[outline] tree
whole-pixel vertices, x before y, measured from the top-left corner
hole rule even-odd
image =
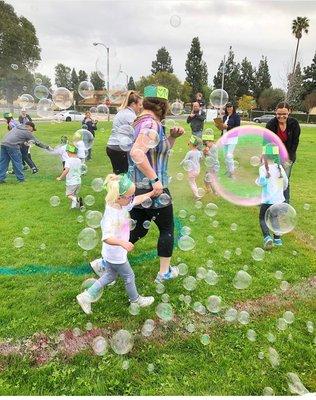
[[[292,74],[289,75],[288,84],[287,96],[286,97],[293,110],[301,110],[302,108],[302,102],[304,93],[303,82],[303,78],[301,70],[300,63],[298,63],[295,70],[294,76],[292,76]]]
[[[35,79],[39,79],[43,82],[41,84],[49,89],[51,89],[52,85],[51,83],[51,79],[47,76],[38,72],[34,74],[34,81]]]
[[[315,106],[316,108],[316,89],[315,91],[310,93],[305,97],[304,101],[304,105],[306,110],[308,114],[308,121],[306,122],[309,122],[309,118],[310,112]]]
[[[177,77],[174,74],[163,71],[161,71],[156,74],[146,77],[142,76],[138,82],[136,82],[136,88],[139,93],[143,93],[144,87],[152,84],[159,85],[166,87],[169,91],[169,101],[173,101],[177,99],[180,99],[181,95],[182,87],[181,83]]]
[[[268,63],[266,57],[262,56],[262,57],[259,63],[258,69],[255,73],[255,78],[254,95],[257,101],[259,97],[263,90],[268,89],[272,87],[271,81],[271,77],[269,71]]]
[[[173,68],[171,62],[172,62],[171,57],[169,53],[164,46],[157,51],[156,58],[157,59],[152,62],[152,67],[151,71],[153,75],[160,71],[164,71],[166,72],[173,73]]]
[[[297,43],[294,60],[293,66],[292,73],[294,76],[296,65],[297,57],[300,39],[302,38],[302,36],[303,30],[307,35],[308,33],[309,23],[309,19],[306,17],[297,17],[296,19],[292,21],[292,34],[296,37],[297,41]]]
[[[63,64],[60,63],[56,65],[55,70],[55,84],[59,87],[64,87],[70,89],[72,88],[71,75],[71,69]]]
[[[278,88],[275,89],[271,87],[263,90],[260,95],[258,102],[259,107],[263,110],[274,110],[279,102],[280,102],[285,99],[284,98],[285,94],[283,90]]]
[[[239,108],[244,111],[248,111],[247,112],[254,108],[255,108],[256,104],[255,100],[253,96],[244,94],[238,101],[238,108]]]
[[[101,79],[96,71],[93,71],[90,75],[90,81],[93,85],[95,90],[103,90],[104,88],[104,81]]]
[[[313,59],[311,65],[304,68],[303,70],[304,72],[303,77],[304,97],[308,94],[312,93],[315,90],[316,86],[316,51]]]
[[[78,92],[79,81],[77,73],[74,67],[71,72],[71,77],[70,79],[71,83],[68,89],[73,91],[74,102],[75,101],[77,105],[78,103],[81,99],[82,99]]]
[[[0,0],[0,95],[4,96],[10,105],[11,111],[13,108],[13,102],[19,95],[23,93],[23,86],[33,80],[31,73],[36,67],[40,59],[40,51],[41,51],[35,29],[31,22],[24,17],[18,17],[12,6]]]
[[[192,88],[191,99],[194,100],[196,92],[202,92],[203,86],[208,84],[208,77],[207,66],[205,62],[202,58],[203,54],[200,44],[199,38],[195,37],[192,41],[190,51],[188,52],[187,59],[185,65],[186,72],[187,76],[186,75],[186,80]]]
[[[81,70],[79,70],[78,75],[78,79],[79,83],[83,81],[87,81],[88,79],[88,75],[85,71]]]
[[[191,97],[192,93],[192,88],[190,84],[186,81],[184,81],[183,85],[182,83],[180,98],[184,103],[186,103],[190,102]]]
[[[255,85],[255,70],[252,65],[250,61],[249,61],[246,56],[241,62],[240,67],[240,76],[238,84],[238,93],[239,97],[246,95],[250,96],[253,94],[253,90]]]
[[[136,88],[134,80],[132,76],[129,78],[128,85],[127,89],[130,90],[135,90]]]

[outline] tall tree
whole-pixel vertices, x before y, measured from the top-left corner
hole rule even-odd
[[[129,80],[127,89],[130,90],[135,90],[136,88],[134,80],[132,76],[129,78]]]
[[[287,100],[291,106],[292,110],[302,110],[302,106],[303,106],[302,102],[304,94],[303,79],[302,73],[301,70],[300,63],[297,63],[294,75],[290,74],[288,79]]]
[[[156,58],[157,59],[152,62],[152,67],[151,71],[153,75],[160,71],[164,71],[166,72],[173,73],[173,70],[171,57],[169,53],[164,46],[157,51]]]
[[[177,99],[180,99],[182,88],[181,82],[179,80],[174,74],[163,71],[161,71],[156,74],[146,77],[142,76],[138,82],[136,82],[136,88],[139,93],[143,93],[144,87],[148,85],[154,84],[164,86],[169,89],[169,101],[173,101]]]
[[[236,104],[239,95],[240,69],[240,65],[234,61],[235,56],[231,46],[229,52],[224,68],[224,90],[229,94],[229,100]],[[215,89],[220,89],[222,83],[223,63],[223,59],[219,66],[218,72],[214,77],[213,81]]]
[[[90,81],[93,85],[95,90],[103,90],[104,88],[104,81],[101,79],[96,71],[93,71],[90,75]]]
[[[255,70],[252,65],[250,60],[249,62],[246,56],[241,62],[240,67],[240,76],[238,84],[238,97],[242,97],[243,95],[252,96],[255,83]]]
[[[262,57],[259,63],[258,69],[255,73],[255,78],[254,95],[256,99],[257,100],[258,100],[260,95],[264,89],[268,89],[272,87],[271,80],[268,63],[266,57],[262,56]]]
[[[315,90],[316,86],[316,51],[311,64],[311,65],[304,68],[303,71],[303,81],[304,93],[304,97],[308,94],[312,93]]]
[[[79,70],[78,75],[78,77],[79,83],[83,81],[87,81],[88,79],[88,74],[83,70]]]
[[[59,87],[64,87],[70,89],[72,88],[71,75],[71,68],[61,63],[60,63],[56,65],[55,70],[55,84]]]
[[[71,87],[70,85],[69,89],[71,88],[72,90],[76,90],[78,87],[79,81],[78,76],[74,67],[71,72]]]
[[[182,83],[180,98],[184,103],[189,103],[192,95],[192,88],[188,82],[186,81],[184,81],[183,85]]]
[[[296,37],[297,41],[297,43],[294,60],[292,72],[293,76],[294,75],[296,66],[298,52],[300,40],[302,37],[303,32],[307,34],[308,33],[309,23],[309,19],[306,17],[297,17],[296,19],[292,21],[292,34]]]
[[[193,100],[197,92],[202,92],[203,86],[208,84],[208,77],[207,66],[205,62],[202,58],[203,54],[201,49],[200,42],[198,37],[194,37],[192,41],[190,51],[188,52],[187,59],[185,64],[187,77],[186,75],[186,81],[191,85],[192,89],[191,99]]]
[[[267,88],[262,91],[258,100],[258,104],[261,110],[268,110],[270,111],[275,109],[277,105],[280,101],[284,100],[285,93],[282,89],[276,88],[275,89],[271,87],[272,88]]]
[[[38,79],[39,78],[42,82],[41,84],[49,89],[51,89],[52,85],[51,83],[51,79],[47,76],[43,74],[37,72],[37,73],[34,74],[34,79]]]
[[[18,17],[12,6],[0,0],[0,95],[4,96],[12,109],[12,103],[19,95],[23,93],[23,86],[28,82],[32,81],[31,73],[38,64],[40,60],[40,49],[38,39],[36,35],[36,31],[32,23],[22,16]]]

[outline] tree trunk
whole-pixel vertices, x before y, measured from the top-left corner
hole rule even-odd
[[[295,55],[293,67],[292,76],[293,77],[295,72],[297,57],[299,45],[300,38],[298,38],[297,43]]]

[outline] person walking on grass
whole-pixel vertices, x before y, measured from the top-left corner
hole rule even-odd
[[[147,199],[154,194],[154,190],[142,195],[135,196],[135,186],[126,174],[117,175],[111,174],[106,177],[105,184],[107,191],[105,212],[101,221],[102,239],[102,258],[93,261],[89,264],[100,277],[91,287],[78,295],[77,300],[83,311],[87,314],[91,314],[91,304],[98,293],[102,288],[112,283],[116,280],[118,275],[124,280],[125,288],[131,304],[137,304],[141,307],[146,307],[151,305],[155,301],[153,296],[146,297],[139,295],[135,281],[135,275],[127,257],[128,252],[132,251],[134,246],[130,241],[130,221],[129,212],[134,206],[142,203]]]
[[[214,177],[219,173],[220,166],[218,158],[218,151],[217,147],[215,143],[215,137],[213,133],[206,133],[202,135],[203,147],[204,145],[203,153],[205,160],[206,169],[205,173],[204,180],[205,187],[207,192],[212,192],[217,195],[214,185]]]
[[[190,115],[189,115],[187,119],[187,123],[189,123],[191,127],[192,135],[196,136],[200,138],[202,137],[202,132],[204,128],[204,122],[206,118],[206,114],[204,110],[203,110],[198,102],[194,102],[192,106],[192,110]]]
[[[200,199],[201,197],[199,194],[197,185],[196,180],[200,173],[200,161],[202,157],[202,153],[199,149],[202,144],[202,140],[192,135],[190,139],[188,144],[189,150],[186,154],[184,159],[180,163],[188,173],[189,184],[196,200]]]
[[[279,148],[268,143],[263,149],[262,164],[259,168],[259,176],[256,181],[256,184],[262,187],[262,203],[260,207],[259,220],[260,225],[264,239],[263,245],[265,249],[269,250],[274,246],[282,246],[282,240],[277,233],[278,228],[277,223],[277,215],[275,218],[275,232],[272,239],[270,232],[265,220],[265,216],[268,209],[275,204],[280,204],[285,201],[284,192],[288,185],[288,178],[280,162],[279,155]]]

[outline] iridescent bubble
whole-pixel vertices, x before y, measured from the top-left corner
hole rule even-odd
[[[173,315],[174,315],[172,306],[168,303],[161,303],[157,305],[156,309],[156,313],[159,318],[165,322],[170,321],[173,319]]]
[[[61,110],[70,108],[73,103],[73,95],[68,89],[63,87],[60,87],[53,91],[52,97],[54,104]]]
[[[274,348],[270,347],[269,346],[268,353],[268,358],[272,367],[275,368],[280,365],[280,358],[278,353]]]
[[[303,205],[303,209],[307,211],[310,210],[310,204],[306,203]]]
[[[188,226],[183,226],[180,231],[181,235],[190,235],[191,233],[191,228]]]
[[[223,256],[224,258],[228,260],[229,259],[231,258],[231,251],[229,250],[225,250]]]
[[[180,181],[182,181],[184,176],[183,177],[183,173],[177,173],[176,175],[176,179]]]
[[[190,295],[185,295],[184,298],[184,304],[185,302],[188,306],[190,304],[192,299]]]
[[[96,113],[100,116],[102,117],[103,116],[108,114],[109,112],[109,108],[104,104],[100,104],[98,105],[97,105],[96,109]]]
[[[37,85],[41,85],[42,83],[42,79],[38,77],[35,79],[35,84]]]
[[[186,325],[185,329],[186,327],[186,329],[189,333],[193,333],[195,330],[195,325],[192,323],[188,323],[190,324]]]
[[[185,210],[180,210],[178,214],[180,219],[181,217],[183,219],[187,217],[187,211]]]
[[[91,206],[95,203],[95,199],[94,196],[90,195],[88,195],[84,197],[84,202],[87,206]]]
[[[14,246],[14,247],[18,248],[22,248],[24,245],[24,241],[22,237],[19,237],[15,238],[13,242]]]
[[[273,396],[274,394],[274,390],[270,387],[265,387],[263,390],[263,391],[262,395],[265,396]]]
[[[73,334],[75,337],[79,337],[81,334],[81,330],[80,329],[76,327],[76,328],[73,329]]]
[[[181,164],[184,170],[188,172],[193,171],[195,167],[193,161],[189,159],[188,160],[184,160]]]
[[[89,251],[87,250],[91,250],[99,243],[99,239],[98,236],[96,232],[93,228],[87,227],[89,228],[85,228],[79,233],[77,241],[78,241],[78,245],[83,249]]]
[[[183,286],[186,290],[191,291],[195,290],[197,283],[196,278],[192,277],[194,276],[189,276],[185,278],[184,278],[183,282]]]
[[[239,226],[235,223],[232,223],[230,227],[231,230],[233,231],[237,231],[238,227]]]
[[[48,118],[52,119],[54,116],[53,103],[51,99],[43,98],[38,102],[37,107],[37,115],[42,118]]]
[[[181,17],[177,15],[172,15],[170,18],[170,25],[175,28],[179,27],[181,23]]]
[[[247,336],[248,340],[252,342],[256,341],[257,335],[255,331],[251,329],[250,328],[247,332]]]
[[[207,237],[207,241],[210,245],[211,244],[214,242],[214,237],[212,235],[208,235]]]
[[[200,302],[197,301],[196,303],[195,301],[192,307],[194,311],[202,315],[204,315],[206,312],[205,306]]]
[[[155,368],[154,364],[150,363],[147,365],[147,369],[149,373],[150,373],[154,372]]]
[[[35,87],[34,92],[35,97],[40,100],[41,99],[47,99],[47,98],[49,95],[49,90],[43,85],[39,85]]]
[[[81,83],[80,81],[78,88],[78,92],[81,97],[85,99],[90,98],[92,98],[94,94],[94,87],[92,83],[88,81],[82,81]]]
[[[179,275],[183,276],[187,274],[188,270],[188,266],[184,263],[179,263],[181,264],[178,264]]]
[[[233,308],[229,308],[225,313],[224,317],[226,321],[231,322],[235,321],[237,318],[238,312],[237,310]]]
[[[295,318],[294,313],[291,311],[286,311],[283,313],[283,317],[284,319],[287,323],[288,324],[292,324],[294,322]]]
[[[104,188],[104,180],[101,178],[94,178],[91,183],[91,185],[92,189],[96,192],[101,192]]]
[[[93,324],[91,322],[87,322],[86,326],[86,330],[89,331],[91,331],[93,328]]]
[[[220,297],[215,295],[211,295],[213,296],[209,296],[206,302],[206,306],[209,311],[213,313],[217,313],[220,311],[221,307],[221,303],[222,301]]]
[[[208,260],[207,260],[206,264],[208,268],[212,269],[214,265],[214,262],[210,259]]]
[[[103,291],[103,287],[99,286],[101,285],[95,285],[97,286],[93,288],[93,292],[91,291],[89,292],[91,299],[92,302],[96,302],[102,297]],[[96,279],[92,278],[87,278],[82,284],[82,291],[84,291],[90,289],[97,281]]]
[[[23,227],[22,232],[24,235],[28,235],[30,232],[30,228],[28,227]]]
[[[27,109],[31,109],[33,107],[34,103],[34,97],[29,94],[23,94],[19,97],[18,101],[21,108],[26,110]]]
[[[18,68],[18,65],[13,63],[12,65],[11,63],[11,68],[14,70],[18,70],[19,66]]]
[[[166,118],[168,119],[164,119],[161,121],[161,125],[165,128],[166,134],[168,134],[172,128],[173,129],[176,125],[175,121],[174,119]]]
[[[206,193],[205,189],[200,187],[200,188],[197,189],[197,196],[200,198],[202,198]]]
[[[281,281],[280,285],[280,289],[283,291],[287,291],[289,289],[290,285],[287,281]]]
[[[171,199],[169,195],[166,193],[162,193],[157,199],[160,204],[164,206],[165,206],[171,203]]]
[[[212,203],[208,203],[205,207],[204,212],[205,212],[207,216],[212,217],[213,217],[217,214],[218,210],[218,206],[216,204]]]
[[[140,310],[140,305],[139,307],[138,303],[133,302],[131,303],[130,304],[129,309],[129,313],[134,316],[139,314]]]
[[[137,221],[130,218],[129,221],[129,223],[130,231],[134,230],[137,224]]]
[[[39,249],[43,251],[46,250],[46,245],[47,244],[44,243],[40,244],[39,248],[41,248]]]
[[[129,364],[130,364],[128,360],[124,360],[122,363],[122,368],[123,370],[127,370],[129,368]]]
[[[277,329],[282,331],[287,329],[288,325],[285,319],[283,318],[279,318],[277,321]]]
[[[151,222],[147,220],[143,222],[143,227],[148,230],[150,228]]]
[[[238,320],[241,324],[245,325],[249,323],[250,316],[248,312],[243,310],[244,311],[240,311],[238,315]]]
[[[212,223],[212,225],[215,229],[216,228],[219,226],[219,222],[216,220],[215,219]]]
[[[256,167],[260,165],[260,157],[256,156],[252,156],[250,159],[250,165],[254,167]]]
[[[309,393],[309,392],[303,384],[300,379],[298,375],[292,372],[290,372],[286,374],[287,376],[287,381],[289,389],[292,394],[303,395],[305,395]]]
[[[205,346],[209,344],[210,342],[210,336],[207,334],[203,334],[200,338],[201,343]]]
[[[53,196],[50,198],[50,202],[51,206],[55,207],[59,206],[60,202],[60,198],[57,196]]]
[[[164,293],[165,289],[165,287],[162,283],[158,283],[156,286],[156,291],[159,295],[160,294]]]
[[[94,338],[92,343],[92,347],[95,354],[101,356],[102,356],[106,353],[108,344],[105,338],[101,336],[97,336],[99,337]]]
[[[282,235],[292,231],[297,223],[296,218],[296,212],[294,208],[290,205],[286,203],[282,203],[280,204],[275,204],[269,207],[265,214],[265,221],[269,229],[277,235]]]
[[[281,271],[276,271],[275,274],[275,278],[279,280],[281,280],[283,277],[283,272]]]
[[[197,278],[202,279],[204,279],[206,276],[207,270],[203,267],[199,267],[197,270],[197,274],[196,272]]]
[[[150,208],[152,204],[152,199],[149,197],[147,197],[141,204],[143,208]]]
[[[210,95],[210,102],[214,108],[218,108],[216,109],[222,108],[225,106],[228,100],[228,93],[224,90],[220,89],[216,89],[212,91]]]
[[[170,107],[170,112],[174,115],[178,116],[179,115],[183,112],[183,104],[181,102],[177,101],[175,102],[173,102]]]
[[[195,222],[196,218],[196,216],[194,215],[190,215],[189,220],[191,222]]]
[[[203,207],[203,203],[201,201],[197,200],[195,203],[195,208],[197,209],[201,209]]]
[[[264,358],[264,354],[261,350],[258,354],[258,358],[261,360],[265,359]]]
[[[100,227],[100,224],[103,216],[101,212],[99,211],[89,211],[89,213],[87,213],[86,218],[87,225],[92,228],[96,228]]]
[[[235,250],[235,254],[238,256],[240,256],[242,253],[242,249],[240,248],[236,248]]]
[[[141,164],[145,159],[146,155],[145,155],[144,151],[139,148],[133,149],[133,154],[131,156],[132,161],[137,165],[137,164]]]
[[[307,330],[309,333],[313,333],[314,331],[314,325],[312,321],[307,321],[306,324]]]
[[[237,289],[245,289],[249,287],[252,281],[252,277],[246,272],[243,270],[241,270],[236,273],[236,274],[233,281],[233,286]]]
[[[162,302],[165,303],[169,303],[170,299],[170,296],[166,293],[164,293],[161,297]]]
[[[275,335],[270,332],[267,334],[267,340],[272,343],[275,342],[276,339]]]
[[[126,354],[132,350],[134,344],[134,340],[132,335],[129,331],[122,329],[118,331],[112,336],[110,344],[112,348],[115,353],[121,355]]]
[[[195,246],[195,242],[193,238],[187,235],[185,235],[181,237],[180,238],[178,241],[178,247],[183,251],[191,251]]]
[[[213,286],[217,284],[219,279],[219,277],[217,273],[213,270],[208,270],[206,273],[205,278],[204,278],[206,283]]]
[[[145,146],[149,149],[154,148],[159,144],[160,139],[158,134],[156,130],[154,129],[142,129],[139,135],[141,135],[142,141]]]
[[[265,253],[263,249],[258,247],[257,246],[254,250],[253,248],[252,254],[252,258],[256,261],[262,261],[264,257]]]

